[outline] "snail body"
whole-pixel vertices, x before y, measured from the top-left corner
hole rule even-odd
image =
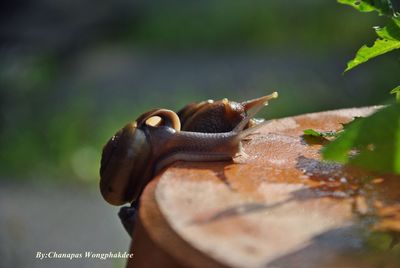
[[[111,204],[120,205],[137,200],[146,184],[161,170],[168,165],[176,161],[215,161],[230,160],[242,152],[241,141],[255,130],[258,126],[250,122],[252,118],[269,100],[277,97],[276,93],[243,103],[236,103],[225,100],[214,102],[205,102],[197,104],[190,104],[177,113],[170,110],[162,109],[155,109],[143,114],[134,122],[128,124],[120,130],[108,141],[103,150],[100,172],[100,189],[104,199]]]

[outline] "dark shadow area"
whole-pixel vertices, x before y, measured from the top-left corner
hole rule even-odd
[[[174,168],[180,168],[194,170],[208,170],[212,171],[215,176],[231,191],[237,191],[237,190],[233,188],[228,179],[225,173],[225,170],[230,169],[228,168],[232,165],[241,164],[239,163],[235,163],[232,161],[228,161],[206,162],[190,162],[178,161],[179,164],[175,165],[174,164]]]
[[[340,177],[341,176],[346,174],[343,170],[343,165],[335,163],[330,162],[326,162],[311,158],[308,158],[304,156],[298,156],[297,161],[296,168],[303,172],[305,174],[315,178],[323,179]]]
[[[288,268],[292,267],[301,268],[339,267],[337,268],[348,267],[363,267],[367,268],[371,267],[399,267],[400,263],[399,255],[386,250],[371,249],[365,244],[365,240],[368,235],[364,229],[357,225],[329,230],[316,236],[305,246],[295,251],[280,257],[265,264],[265,267]]]
[[[319,185],[315,185],[311,189],[315,191],[322,196],[328,196],[336,198],[348,198],[357,195],[366,182],[367,182],[371,179],[371,175],[361,170],[345,166],[332,162],[327,162],[302,156],[297,157],[296,168],[300,170],[307,178],[313,181],[319,182]]]
[[[243,204],[236,206],[220,211],[205,219],[197,220],[193,220],[193,221],[189,223],[189,225],[206,224],[216,221],[247,214],[260,212],[266,210],[275,208],[280,206],[287,202],[291,201],[291,199],[284,201],[269,205],[268,205],[261,203],[249,203]]]

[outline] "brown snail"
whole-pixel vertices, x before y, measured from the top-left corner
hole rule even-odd
[[[275,91],[273,94],[241,103],[231,102],[225,99],[220,101],[212,102],[211,101],[188,105],[177,113],[166,109],[155,109],[143,114],[134,122],[128,124],[116,133],[107,143],[104,147],[101,161],[100,176],[100,190],[105,200],[114,205],[120,205],[137,200],[145,186],[158,171],[176,161],[213,161],[230,160],[241,153],[241,141],[259,127],[249,121],[268,101],[278,96]]]
[[[234,101],[230,101],[225,98],[218,101],[209,100],[198,103],[193,103],[189,104],[177,112],[177,114],[181,121],[181,130],[186,131],[213,133],[228,132],[234,129],[246,116],[246,112],[263,102],[265,97],[239,103]],[[257,123],[256,119],[251,118],[245,128],[253,126]]]

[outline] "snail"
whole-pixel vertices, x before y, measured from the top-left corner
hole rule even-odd
[[[209,100],[198,103],[192,103],[187,105],[176,113],[181,121],[181,130],[186,131],[213,133],[228,132],[234,129],[246,116],[246,112],[248,111],[256,105],[264,101],[263,97],[261,98],[239,103],[234,101],[230,101],[226,98],[218,101]],[[256,124],[261,122],[260,119],[251,118],[245,128],[245,129],[255,125]]]
[[[121,205],[137,200],[145,186],[157,173],[170,164],[176,161],[214,161],[231,160],[242,152],[241,141],[263,125],[251,121],[253,116],[272,99],[277,98],[278,94],[275,92],[270,95],[240,103],[229,101],[225,99],[218,101],[209,101],[188,105],[177,113],[166,109],[154,109],[141,115],[135,122],[128,123],[109,140],[103,149],[100,172],[100,190],[104,199],[112,205]]]

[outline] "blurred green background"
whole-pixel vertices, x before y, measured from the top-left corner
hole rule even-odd
[[[103,144],[120,128],[143,112],[156,107],[163,107],[175,110],[190,102],[227,97],[232,100],[245,100],[278,90],[281,96],[260,115],[267,118],[276,118],[310,112],[347,107],[381,104],[390,98],[389,92],[398,82],[396,75],[400,70],[399,53],[380,57],[342,76],[345,66],[362,44],[371,44],[376,36],[371,26],[382,24],[382,19],[374,14],[363,14],[333,1],[306,0],[300,1],[250,1],[246,0],[228,1],[142,1],[46,0],[28,1],[16,0],[0,4],[0,112],[0,158],[2,187],[10,199],[3,199],[2,210],[12,211],[6,204],[12,203],[13,192],[19,190],[21,199],[31,196],[34,203],[44,188],[62,193],[86,190],[80,195],[81,203],[96,200],[93,205],[100,207],[98,218],[105,212],[117,238],[113,246],[126,248],[127,238],[120,228],[116,215],[105,211],[110,208],[99,197],[97,188],[100,157]],[[52,203],[62,204],[61,194],[51,199]],[[36,191],[29,195],[32,186],[37,184]],[[100,231],[95,235],[106,241]],[[71,209],[70,213],[85,214]],[[33,242],[33,251],[39,250]],[[44,218],[53,216],[50,211]]]
[[[189,102],[226,97],[233,100],[243,100],[278,90],[281,97],[261,115],[272,118],[336,108],[378,104],[389,98],[388,91],[396,85],[395,73],[399,71],[398,56],[384,56],[343,76],[341,75],[346,63],[362,44],[372,42],[375,37],[372,26],[380,24],[380,18],[374,14],[361,14],[334,1],[212,1],[191,2],[173,1],[57,1],[14,1],[2,9],[0,61],[1,94],[1,116],[0,161],[3,178],[23,179],[78,180],[97,184],[100,153],[104,143],[118,129],[151,107],[162,107],[177,109]]]

